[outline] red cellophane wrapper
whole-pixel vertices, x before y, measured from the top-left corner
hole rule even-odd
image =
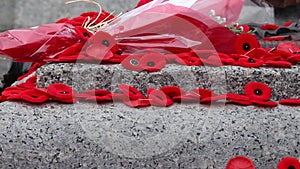
[[[173,53],[183,52],[184,50],[199,49],[210,49],[215,48],[217,51],[227,53],[234,53],[234,45],[231,43],[236,41],[237,36],[224,26],[225,25],[237,21],[243,5],[243,0],[213,0],[154,0],[123,15],[114,21],[107,27],[102,30],[114,36],[118,42],[118,46],[126,53],[133,53],[140,50],[148,48],[157,48],[172,52]]]
[[[38,62],[45,58],[53,58],[62,52],[68,47],[81,40],[77,35],[72,25],[63,23],[57,24],[49,24],[27,29],[23,29],[11,30],[4,32],[0,35],[0,54],[8,56],[17,61],[30,62]]]

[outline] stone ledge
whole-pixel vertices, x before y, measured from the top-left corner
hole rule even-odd
[[[90,89],[105,89],[113,91],[117,90],[117,85],[122,83],[132,85],[145,93],[147,89],[151,87],[158,88],[164,86],[172,85],[179,86],[188,91],[198,87],[203,88],[208,88],[213,90],[217,93],[224,93],[229,92],[243,94],[245,84],[254,81],[262,82],[270,86],[274,92],[272,98],[275,102],[281,99],[296,97],[296,98],[300,96],[300,70],[298,66],[295,66],[290,69],[272,68],[246,68],[234,66],[212,67],[192,67],[176,65],[167,65],[167,67],[158,72],[151,73],[143,72],[136,72],[124,69],[119,65],[109,65],[81,64],[58,63],[60,64],[51,64],[45,65],[38,69],[37,74],[38,78],[37,83],[37,87],[46,87],[54,82],[64,83],[73,87],[75,91],[79,92]]]
[[[204,169],[211,168],[224,168],[229,158],[239,155],[244,155],[254,160],[257,169],[275,168],[280,159],[287,156],[300,157],[299,151],[300,147],[299,139],[300,110],[292,107],[280,106],[271,109],[265,108],[234,106],[207,107],[202,105],[186,105],[176,104],[168,108],[151,107],[140,109],[133,109],[120,104],[108,104],[104,105],[90,104],[77,104],[71,105],[50,103],[39,106],[21,103],[3,102],[0,106],[0,168],[22,168],[26,169],[37,168],[99,168],[103,169],[152,168],[160,169],[171,168],[181,168],[185,169],[198,168]]]

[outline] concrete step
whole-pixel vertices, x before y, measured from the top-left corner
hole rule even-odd
[[[157,169],[176,168],[189,169],[193,168],[206,169],[219,169],[224,168],[228,160],[238,155],[247,156],[253,160],[257,169],[275,168],[280,159],[287,156],[300,157],[299,152],[300,148],[299,139],[300,110],[294,107],[280,106],[270,109],[266,108],[235,106],[219,106],[209,107],[197,104],[193,105],[176,104],[168,108],[149,107],[141,109],[129,108],[122,104],[107,104],[103,105],[82,103],[70,105],[50,103],[37,106],[23,103],[5,102],[0,104],[0,168],[21,168],[25,169],[40,168],[79,168],[124,169],[130,168]]]
[[[255,81],[262,82],[268,85],[273,91],[272,99],[276,101],[283,99],[296,97],[297,99],[300,95],[300,69],[298,65],[288,69],[280,68],[245,68],[237,66],[207,67],[209,66],[192,67],[177,65],[168,65],[163,69],[161,71],[152,73],[142,72],[137,72],[125,69],[120,65],[106,65],[86,64],[61,63],[57,64],[47,64],[38,69],[37,74],[38,78],[37,82],[37,86],[42,88],[54,83],[63,83],[72,86],[76,92],[81,92],[85,90],[96,89],[106,89],[114,92],[117,88],[118,84],[126,84],[134,86],[145,94],[148,88],[158,88],[171,85],[178,86],[188,91],[189,91],[195,88],[204,88],[211,89],[217,93],[221,94],[228,93],[233,93],[244,94],[244,87],[247,83]]]

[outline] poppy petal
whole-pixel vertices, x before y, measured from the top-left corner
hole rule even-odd
[[[113,99],[112,94],[106,94],[108,95],[97,96],[99,95],[94,96],[90,96],[85,98],[85,100],[90,101],[105,102],[113,101]]]
[[[126,105],[130,107],[136,108],[143,107],[147,107],[151,105],[150,102],[150,100],[148,99],[140,99],[136,100],[125,100],[122,102]]]
[[[289,68],[293,65],[289,62],[285,61],[267,61],[264,63],[268,66],[276,67],[283,68]]]
[[[254,100],[262,101],[266,101],[270,100],[272,93],[272,91],[270,87],[263,83],[259,82],[251,82],[247,84],[246,83],[244,90],[245,95],[249,97],[251,101]]]
[[[165,56],[160,53],[156,52],[152,52],[148,54],[146,54],[140,59],[140,63],[142,68],[147,71],[152,72],[158,71],[165,67],[166,63],[166,61],[164,57]]]
[[[251,67],[255,68],[260,67],[264,64],[264,61],[258,59],[250,58],[241,58],[237,61],[239,62],[236,62],[236,65],[244,67]]]
[[[172,99],[162,91],[160,90],[153,90],[149,95],[149,97],[151,105],[159,107],[168,107],[172,105],[173,103]]]
[[[21,93],[21,99],[31,103],[43,103],[49,100],[49,97],[47,93],[46,92],[33,88],[35,89],[30,89],[25,91]]]
[[[131,100],[135,100],[145,98],[143,94],[135,88],[134,87],[123,84],[121,84],[120,83],[119,88],[125,96]]]
[[[257,105],[267,107],[275,107],[279,105],[275,102],[271,101],[265,101],[255,100],[251,100],[251,102]]]
[[[275,30],[279,28],[279,26],[274,24],[263,24],[265,25],[261,25],[260,28],[263,30]]]
[[[159,89],[162,91],[171,98],[178,96],[184,95],[185,93],[185,91],[179,87],[175,86],[166,86]]]
[[[178,103],[182,102],[187,103],[195,102],[199,103],[200,101],[200,95],[196,96],[198,95],[188,93],[187,94],[180,96],[176,96],[172,98],[175,102],[180,102]]]
[[[135,54],[127,56],[121,63],[121,65],[125,68],[129,70],[137,71],[139,72],[143,70],[143,69],[140,64],[140,60],[143,55],[145,54],[142,53],[138,53],[140,54]]]
[[[212,102],[220,101],[221,100],[226,101],[226,94],[222,95],[220,95],[211,97],[207,97],[200,100],[200,103],[204,104],[208,104]]]
[[[60,83],[54,83],[50,85],[49,85],[48,89],[47,87],[48,94],[54,97],[61,99],[68,99],[73,97],[73,89],[70,87],[64,84]]]
[[[284,99],[279,101],[280,104],[285,105],[296,106],[300,106],[300,99],[294,98],[290,98],[292,99]]]
[[[237,54],[244,54],[256,48],[259,48],[260,46],[258,41],[254,35],[250,34],[243,34],[239,35],[235,43],[235,49]]]
[[[300,161],[299,163],[298,159],[291,157],[287,157],[282,159],[281,160],[278,164],[278,169],[300,169]]]
[[[251,169],[255,169],[255,167],[251,159],[248,158],[244,156],[237,156],[237,157],[230,159],[226,166],[226,169],[240,169],[244,168]]]

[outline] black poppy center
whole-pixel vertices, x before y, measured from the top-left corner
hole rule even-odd
[[[103,40],[102,43],[103,45],[109,47],[110,44],[108,40]]]
[[[148,61],[147,66],[152,67],[156,66],[155,65],[155,63],[153,62],[149,62]]]
[[[259,95],[259,96],[263,94],[262,90],[260,89],[255,89],[254,92],[255,95]]]
[[[84,32],[83,35],[85,37],[90,37],[90,35],[86,32]]]
[[[251,63],[255,63],[255,60],[253,58],[249,58],[248,61]]]
[[[63,91],[59,93],[63,94],[69,94],[69,92],[65,91]]]
[[[293,166],[289,166],[288,169],[297,169]]]
[[[243,48],[245,51],[249,51],[250,49],[250,44],[249,43],[245,43],[243,44]]]
[[[139,65],[139,62],[137,60],[133,59],[131,61],[130,59],[130,64],[134,65],[135,66]]]

